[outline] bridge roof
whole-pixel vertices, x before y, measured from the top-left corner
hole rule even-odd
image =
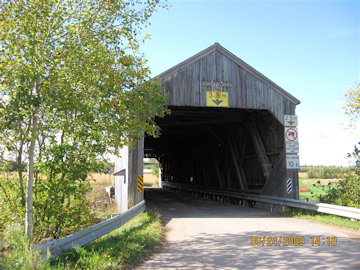
[[[300,101],[268,78],[255,69],[235,55],[223,47],[218,43],[216,43],[211,46],[193,56],[173,67],[158,75],[162,80],[166,80],[168,78],[176,76],[176,74],[184,70],[214,53],[219,53],[235,64],[240,68],[253,76],[258,80],[265,84],[285,98],[293,104],[296,105],[300,104]],[[217,63],[210,63],[209,61],[206,63],[215,64]]]

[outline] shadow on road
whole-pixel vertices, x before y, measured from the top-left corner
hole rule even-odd
[[[359,243],[356,241],[349,241],[348,239],[338,238],[336,246],[327,246],[327,244],[319,246],[311,244],[313,235],[307,234],[296,234],[288,231],[281,234],[295,237],[304,237],[305,242],[305,246],[277,246],[264,244],[264,246],[252,246],[250,240],[251,236],[247,234],[231,234],[213,235],[203,234],[191,239],[179,241],[170,245],[165,244],[162,249],[161,256],[157,256],[155,260],[149,260],[146,264],[146,269],[225,269],[268,269],[272,268],[277,269],[303,269],[308,268],[315,269],[319,268],[323,269],[328,267],[331,269],[360,269],[359,257]],[[269,231],[254,231],[252,235],[279,235],[279,232]]]
[[[267,217],[276,218],[283,218],[274,213],[265,211],[264,211],[249,207],[245,207],[222,202],[222,203],[214,200],[192,196],[187,194],[159,188],[145,188],[145,200],[147,209],[158,212],[168,221],[172,218],[186,218],[190,217],[207,218],[221,217],[232,218],[263,218]]]

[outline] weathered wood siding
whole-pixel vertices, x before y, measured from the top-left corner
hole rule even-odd
[[[115,161],[115,200],[119,213],[122,213],[143,200],[144,198],[144,192],[137,192],[137,176],[143,174],[144,143],[144,140],[140,140],[132,144],[133,148],[130,146],[125,146],[119,151],[120,155]]]
[[[286,96],[282,95],[282,90],[270,85],[266,81],[262,81],[217,50],[172,74],[167,74],[163,77],[161,77],[162,81],[161,85],[168,97],[167,104],[170,106],[179,106],[206,107],[206,91],[211,90],[207,87],[202,85],[202,82],[207,81],[227,82],[232,84],[232,88],[225,88],[229,93],[229,108],[254,109],[264,109],[269,110],[282,124],[284,114],[294,114],[296,105],[293,101],[289,100]]]
[[[134,142],[134,149],[130,149],[129,152],[129,173],[128,196],[128,207],[130,208],[134,206],[140,202],[144,199],[144,192],[141,192],[137,191],[137,178],[139,175],[143,175],[143,169],[144,147],[144,140],[139,140],[141,141]]]

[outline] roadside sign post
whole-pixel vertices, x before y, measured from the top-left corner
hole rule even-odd
[[[299,169],[299,158],[298,154],[299,150],[298,133],[298,127],[297,129],[298,121],[298,117],[295,115],[285,115],[284,118],[284,133],[286,152],[286,169]]]
[[[284,126],[289,127],[297,127],[298,125],[298,119],[297,115],[284,115]]]
[[[291,155],[287,155],[286,158],[286,169],[299,169],[299,156],[297,154],[293,154]]]
[[[299,199],[299,195],[298,191],[299,187],[298,182],[298,176],[297,171],[300,167],[299,158],[298,152],[299,154],[298,130],[297,125],[298,127],[298,117],[295,115],[284,115],[284,136],[286,155],[286,163],[287,177],[285,181],[285,189],[288,195],[293,198]]]

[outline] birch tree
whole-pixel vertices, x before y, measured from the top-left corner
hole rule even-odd
[[[26,189],[25,232],[31,239],[33,228],[33,186],[45,179],[51,184],[58,183],[59,188],[63,182],[76,187],[75,182],[86,180],[86,171],[95,167],[98,159],[106,153],[116,153],[116,149],[133,140],[139,139],[139,129],[155,137],[158,133],[158,128],[153,120],[155,116],[163,116],[166,111],[163,106],[165,100],[160,90],[158,82],[150,80],[148,67],[139,51],[139,45],[143,39],[141,34],[150,17],[160,6],[159,0],[136,1],[126,0],[26,0],[0,1],[0,142],[9,152],[14,151],[13,145],[20,145],[15,152],[20,161],[28,159],[28,169]],[[64,192],[60,201],[64,204],[67,196]]]

